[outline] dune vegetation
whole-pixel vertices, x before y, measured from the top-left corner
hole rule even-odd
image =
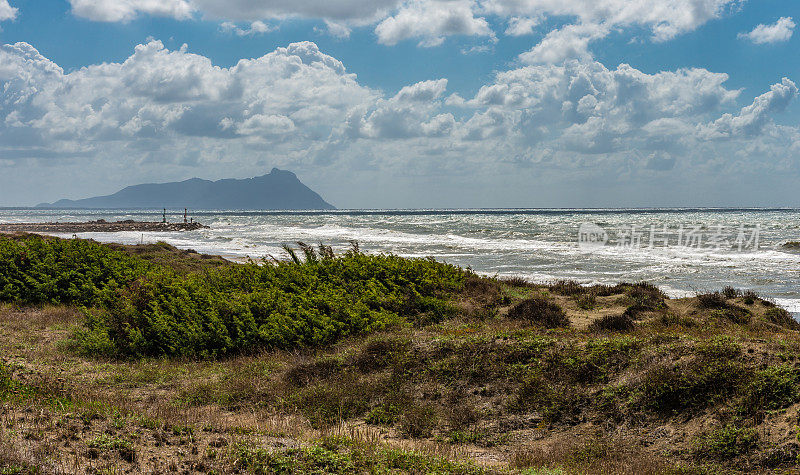
[[[166,245],[124,246],[26,236],[0,238],[0,467],[0,473],[390,473],[748,473],[792,470],[800,461],[800,326],[789,313],[752,292],[729,288],[682,299],[668,299],[657,287],[644,283],[584,286],[571,282],[533,284],[520,279],[487,278],[437,261],[364,253],[356,247],[337,255],[327,246],[287,248],[287,258],[237,265]]]

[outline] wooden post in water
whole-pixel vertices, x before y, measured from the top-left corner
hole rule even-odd
[[[187,216],[188,210],[189,209],[185,208],[184,217],[184,224],[188,223],[187,222]]]
[[[166,210],[164,207],[163,212],[162,219],[162,223],[166,223]]]

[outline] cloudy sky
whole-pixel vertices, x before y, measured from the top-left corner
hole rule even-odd
[[[273,166],[289,169],[339,208],[479,207],[800,206],[800,40],[794,30],[800,18],[800,2],[791,0],[192,0],[0,0],[0,207],[111,193],[129,184],[200,178],[250,177],[268,172]]]

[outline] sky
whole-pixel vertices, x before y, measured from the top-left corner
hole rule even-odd
[[[243,178],[267,173],[273,166],[294,171],[301,180],[338,208],[654,207],[671,206],[800,207],[800,74],[799,3],[795,0],[101,0],[0,0],[0,206],[19,206],[112,193],[131,184],[199,179]]]

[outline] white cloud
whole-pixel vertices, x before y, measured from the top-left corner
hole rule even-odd
[[[9,4],[8,0],[0,0],[0,21],[12,20],[16,18],[18,13],[18,8],[13,7]]]
[[[569,25],[548,33],[542,41],[528,52],[522,53],[519,57],[522,62],[530,64],[539,63],[558,63],[570,58],[586,58],[591,56],[588,49],[588,45],[592,41],[602,38],[608,34],[607,26],[593,24],[581,24],[579,25]]]
[[[772,85],[769,91],[755,98],[752,104],[745,107],[736,115],[725,114],[715,121],[705,126],[700,126],[700,132],[703,137],[710,139],[726,138],[758,135],[770,121],[770,114],[782,112],[797,95],[798,89],[795,83],[787,78],[783,78],[781,83]]]
[[[140,14],[144,14],[156,16],[171,17],[182,20],[190,18],[195,10],[189,0],[69,0],[74,15],[96,21],[109,22],[126,22],[135,18]]]
[[[757,25],[754,30],[748,33],[740,33],[737,37],[747,39],[756,44],[768,44],[787,41],[792,37],[795,24],[792,17],[781,17],[776,23],[768,25],[762,24]]]
[[[249,27],[244,28],[237,26],[237,24],[233,22],[224,22],[220,24],[220,29],[224,32],[234,33],[239,36],[253,36],[267,33],[275,30],[276,28],[268,24],[261,21],[254,21],[250,23]]]
[[[129,21],[142,13],[183,19],[194,17],[222,21],[223,28],[243,36],[266,32],[269,25],[291,18],[303,18],[321,21],[332,36],[346,39],[354,27],[373,27],[378,40],[382,44],[393,45],[401,41],[413,39],[422,47],[440,46],[448,36],[479,36],[496,38],[487,18],[507,23],[505,34],[511,36],[529,35],[547,17],[570,17],[576,25],[604,25],[607,30],[635,26],[650,28],[654,41],[665,41],[683,33],[693,30],[733,9],[744,0],[562,0],[271,0],[267,3],[249,0],[69,0],[74,14],[97,21]],[[582,51],[585,43],[598,37],[572,36],[573,46]],[[249,22],[257,28],[239,29],[236,22]],[[567,29],[561,29],[559,34],[564,35]]]
[[[509,19],[508,26],[505,32],[506,35],[513,36],[523,36],[532,34],[535,27],[541,23],[541,19],[537,17],[532,18],[526,17],[513,17]]]
[[[420,40],[420,46],[436,46],[442,43],[446,36],[455,35],[480,36],[492,36],[493,34],[485,18],[476,18],[473,13],[473,4],[471,0],[415,0],[406,4],[395,14],[383,20],[375,29],[379,42],[383,44],[393,45],[403,40],[415,38]]]
[[[665,41],[685,32],[692,31],[701,25],[722,15],[726,8],[735,6],[740,0],[641,0],[635,1],[623,0],[522,0],[483,0],[480,5],[482,12],[508,17],[519,16],[535,17],[539,15],[576,17],[582,23],[601,23],[611,26],[620,26],[639,25],[649,27],[656,41]]]
[[[346,24],[325,20],[326,25],[328,34],[332,36],[337,38],[344,39],[349,38],[352,30]]]
[[[0,158],[5,168],[17,163],[26,170],[70,169],[75,176],[119,167],[129,183],[153,178],[146,173],[173,173],[169,178],[190,175],[230,176],[233,170],[242,176],[273,165],[324,174],[336,170],[373,179],[398,171],[441,177],[465,176],[482,177],[501,171],[514,178],[532,166],[539,174],[556,173],[548,179],[569,180],[589,169],[611,180],[658,174],[701,176],[705,167],[745,169],[756,162],[761,170],[791,169],[800,156],[800,128],[776,125],[771,119],[797,97],[797,86],[787,78],[745,107],[738,106],[740,91],[725,87],[728,75],[695,68],[649,74],[623,64],[611,69],[587,56],[555,63],[542,62],[500,72],[470,98],[447,94],[447,79],[421,81],[388,95],[361,85],[339,60],[320,51],[313,42],[296,43],[227,68],[216,66],[205,56],[190,53],[187,47],[169,51],[157,40],[138,46],[126,61],[93,65],[67,73],[27,43],[0,46]],[[7,174],[0,174],[0,188],[12,186]]]
[[[134,54],[122,63],[105,63],[66,73],[27,44],[6,45],[0,51],[0,81],[5,87],[0,104],[0,142],[12,147],[15,137],[35,137],[39,144],[55,151],[71,149],[83,143],[99,150],[115,147],[169,148],[171,144],[184,142],[188,150],[204,146],[202,139],[223,140],[281,136],[291,132],[295,141],[275,150],[298,150],[312,142],[328,138],[336,126],[344,120],[350,108],[365,102],[372,103],[375,93],[357,83],[354,76],[347,73],[341,62],[320,52],[314,43],[295,43],[256,59],[241,60],[231,68],[216,67],[206,57],[188,53],[185,47],[177,51],[168,51],[158,40],[136,47]]]

